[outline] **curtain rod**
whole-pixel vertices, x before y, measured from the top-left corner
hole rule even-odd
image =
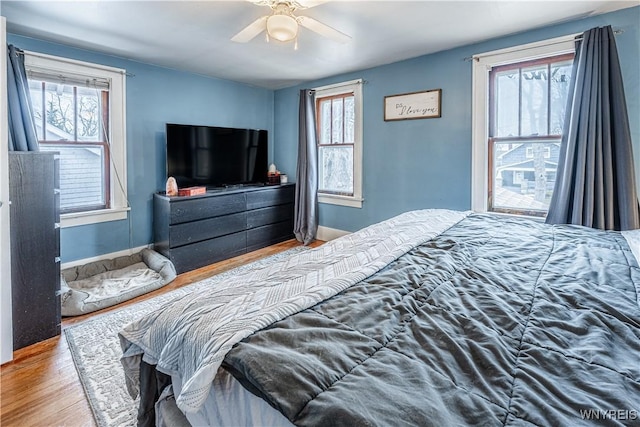
[[[514,52],[531,49],[538,48],[544,46],[550,46],[558,44],[567,43],[566,39],[561,41],[556,41],[547,43],[537,44],[534,46],[522,48],[515,48],[509,51]],[[481,58],[473,56],[469,56],[462,59],[466,62],[470,62],[475,58],[477,62]],[[616,35],[624,33],[624,30],[618,29],[612,32]],[[584,38],[581,36],[573,39],[573,41],[579,41]]]
[[[354,79],[356,80],[352,80],[335,84],[331,84],[319,87],[313,88],[309,88],[314,91],[330,89],[336,89],[342,87],[354,85],[363,85],[368,83],[368,81],[363,79]]]
[[[77,63],[82,61],[79,61],[67,58],[61,57],[30,51],[26,51],[16,47],[16,53],[19,55],[28,55],[40,58],[49,59],[54,59],[60,61],[71,63]],[[128,77],[135,77],[135,74],[127,72],[121,69],[114,67],[99,65],[106,68],[110,68]]]

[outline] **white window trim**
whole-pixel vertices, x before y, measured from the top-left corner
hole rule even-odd
[[[127,195],[126,131],[126,70],[60,57],[33,52],[25,51],[25,68],[30,69],[39,69],[54,72],[66,73],[93,77],[108,80],[110,85],[110,119],[109,128],[110,164],[110,193],[111,207],[107,209],[61,214],[61,228],[126,219],[129,209]]]
[[[479,212],[488,212],[488,151],[487,147],[489,118],[489,71],[496,66],[575,52],[575,37],[579,34],[574,34],[552,39],[523,45],[505,49],[478,54],[473,56],[472,87],[472,176],[471,189],[472,198],[471,202],[472,210]]]
[[[363,119],[362,78],[350,81],[314,88],[316,97],[324,97],[353,92],[355,99],[354,109],[355,113],[354,134],[354,181],[353,196],[337,195],[322,193],[318,193],[318,202],[323,203],[358,208],[362,208],[362,204],[364,200],[362,196],[362,164],[363,142]]]

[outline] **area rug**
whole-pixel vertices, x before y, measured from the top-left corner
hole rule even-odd
[[[296,247],[275,255],[236,268],[154,298],[102,315],[83,323],[65,328],[64,332],[77,370],[98,427],[120,427],[135,426],[138,402],[133,400],[126,390],[124,374],[120,361],[122,353],[117,334],[126,324],[170,301],[185,294],[213,286],[231,276],[255,268],[259,268],[271,263],[276,262],[308,248],[304,247]]]

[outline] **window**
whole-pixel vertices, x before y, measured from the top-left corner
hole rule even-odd
[[[124,70],[44,55],[25,52],[25,63],[40,150],[60,152],[60,201],[62,227],[127,218],[124,110]]]
[[[489,75],[490,82],[489,171],[488,211],[523,214],[531,216],[546,216],[555,182],[561,136],[572,68],[573,53],[559,56],[493,67]]]
[[[361,80],[317,88],[315,96],[316,104],[316,120],[318,140],[318,190],[320,202],[355,207],[362,207],[362,117]]]
[[[555,183],[563,124],[573,62],[573,42],[570,38],[523,46],[507,52],[490,53],[476,57],[474,65],[474,100],[473,205],[474,210],[542,217],[546,216]]]
[[[60,153],[60,205],[62,213],[110,208],[110,183],[108,178],[109,152],[107,142],[109,137],[108,132],[109,91],[102,88],[89,88],[77,83],[73,84],[63,79],[53,82],[54,78],[47,76],[37,77],[30,75],[29,82],[38,139],[42,151],[56,151]]]

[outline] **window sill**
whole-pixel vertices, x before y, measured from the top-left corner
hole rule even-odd
[[[100,210],[82,212],[62,214],[60,221],[61,228],[73,227],[82,225],[86,225],[104,222],[122,220],[127,218],[127,212],[131,209],[128,207],[124,208],[116,208]]]
[[[350,196],[331,195],[325,194],[318,194],[318,202],[321,203],[337,205],[358,208],[362,208],[363,199]]]

